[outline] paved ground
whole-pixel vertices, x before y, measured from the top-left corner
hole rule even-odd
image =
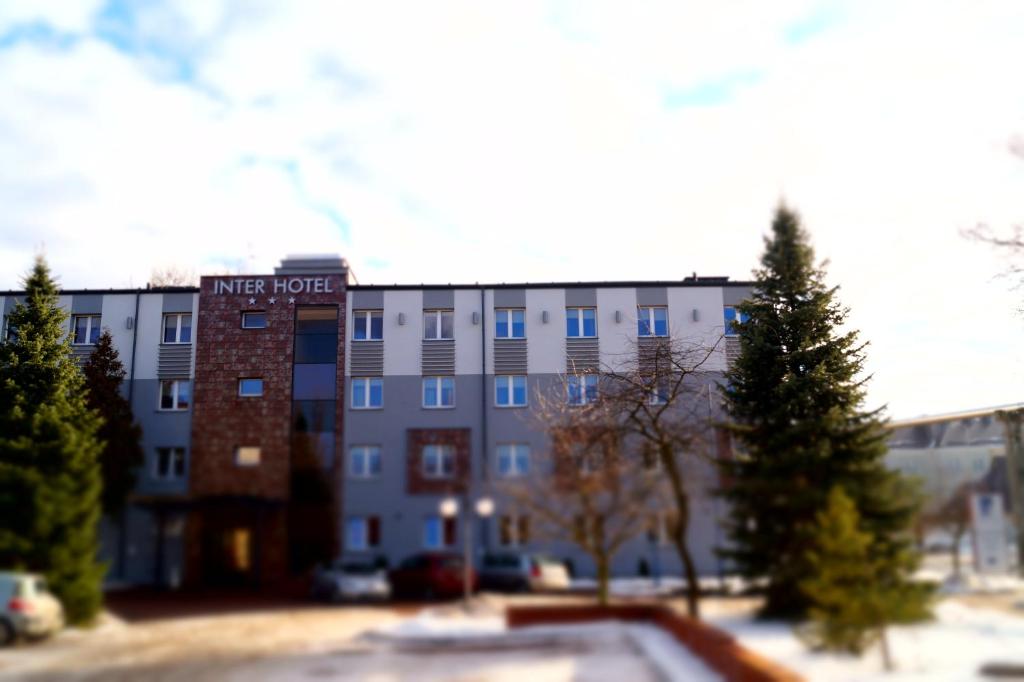
[[[69,630],[50,640],[24,644],[0,651],[0,680],[72,680],[79,681],[162,680],[170,682],[203,682],[207,680],[380,680],[496,680],[529,677],[538,680],[656,679],[647,661],[622,638],[606,637],[585,646],[573,642],[534,650],[401,651],[360,637],[369,630],[406,618],[425,606],[421,604],[324,606],[304,602],[235,595],[182,595],[137,593],[113,596],[109,601],[110,610],[92,630]],[[523,601],[551,601],[550,597],[526,597]],[[504,600],[495,598],[492,605],[500,609]],[[568,597],[573,602],[587,597]]]

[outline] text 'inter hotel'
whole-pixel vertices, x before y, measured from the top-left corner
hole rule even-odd
[[[203,276],[199,287],[63,291],[59,303],[68,311],[74,354],[84,362],[103,329],[109,329],[127,373],[124,389],[143,432],[145,459],[124,517],[102,521],[103,553],[111,568],[107,579],[136,584],[286,586],[324,555],[393,566],[416,551],[461,549],[463,527],[439,514],[439,501],[450,496],[494,496],[495,514],[471,525],[477,548],[539,550],[567,561],[578,576],[593,575],[590,559],[572,545],[531,538],[531,522],[502,501],[496,480],[529,474],[532,459],[546,447],[545,434],[529,416],[535,392],[562,386],[563,376],[612,366],[644,336],[671,336],[718,346],[704,368],[719,376],[736,348],[728,326],[751,284],[695,275],[677,281],[462,285],[362,285],[351,283],[346,262],[338,257],[286,258],[271,276]],[[720,501],[697,490],[690,537],[701,574],[718,573]],[[679,573],[678,559],[663,533],[653,529],[616,554],[613,573],[628,576],[654,564],[664,573]],[[0,292],[5,321],[22,292]],[[580,390],[577,400],[588,400],[591,392]]]

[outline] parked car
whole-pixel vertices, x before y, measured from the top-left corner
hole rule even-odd
[[[44,637],[55,633],[64,627],[64,614],[62,606],[58,599],[49,592],[45,579],[41,575],[15,572],[0,572],[0,644],[7,644],[21,637]]]
[[[485,590],[524,592],[529,591],[564,590],[569,588],[570,582],[568,571],[563,563],[546,555],[511,552],[486,554],[483,559],[480,577],[481,588]]]
[[[393,596],[428,598],[456,597],[464,593],[464,562],[462,556],[450,553],[426,552],[408,557],[395,569],[388,574]],[[474,591],[478,588],[479,579],[475,571],[471,570],[470,579],[471,587]]]
[[[338,601],[349,599],[387,599],[390,595],[390,587],[387,577],[387,572],[383,567],[369,563],[347,562],[337,560],[325,566],[320,566],[314,571],[311,593],[316,598]]]

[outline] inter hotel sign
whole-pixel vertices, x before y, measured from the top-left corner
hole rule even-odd
[[[218,279],[213,282],[213,295],[232,294],[257,295],[269,292],[275,294],[328,293],[335,293],[335,289],[331,285],[330,279],[326,277],[275,277],[271,278],[252,278]],[[268,279],[271,284],[268,288]]]

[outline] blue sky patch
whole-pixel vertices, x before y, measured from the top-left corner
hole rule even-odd
[[[740,90],[756,85],[764,76],[763,72],[757,71],[745,71],[725,75],[715,79],[701,82],[687,88],[671,90],[666,93],[663,100],[666,107],[670,109],[689,107],[714,106],[724,104],[732,100]]]
[[[790,45],[798,45],[816,37],[840,23],[843,14],[835,3],[822,4],[810,13],[786,26],[783,31],[783,36],[786,43]]]

